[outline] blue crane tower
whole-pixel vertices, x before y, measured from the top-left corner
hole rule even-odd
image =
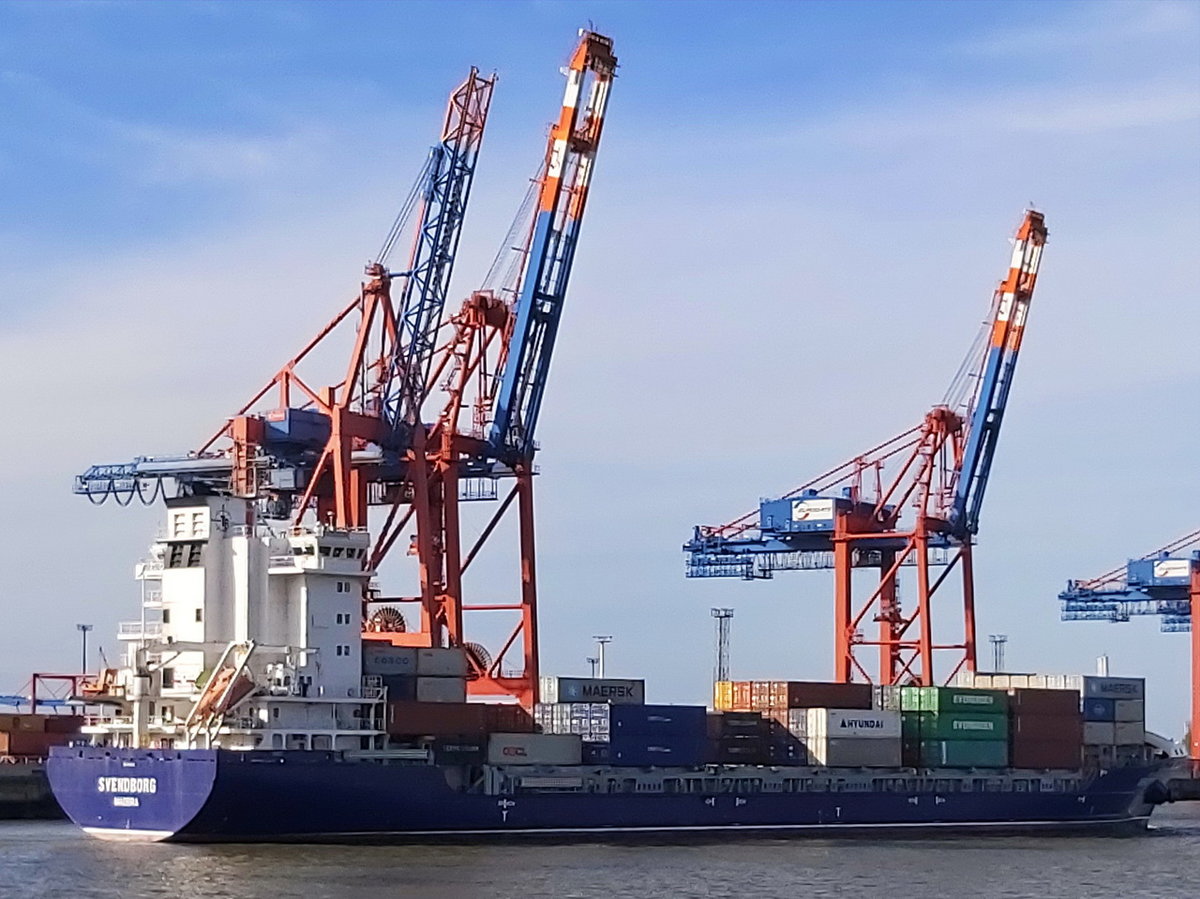
[[[1200,760],[1200,627],[1193,627],[1193,621],[1200,620],[1200,529],[1178,539],[1156,551],[1136,559],[1092,579],[1068,581],[1066,589],[1059,594],[1062,619],[1066,621],[1092,621],[1127,622],[1134,616],[1159,615],[1161,632],[1190,632],[1191,700],[1188,749],[1191,758]]]
[[[779,499],[764,500],[758,509],[720,527],[697,527],[685,547],[688,577],[770,578],[778,570],[833,569],[835,573],[835,677],[840,681],[872,677],[855,650],[870,645],[879,651],[879,681],[888,684],[911,680],[933,684],[933,652],[947,649],[959,654],[958,668],[975,666],[974,598],[971,548],[979,527],[979,515],[1009,397],[1047,232],[1041,212],[1028,210],[1016,235],[1009,272],[994,294],[989,318],[941,405],[935,406],[920,424],[804,484]],[[931,598],[955,567],[961,569],[964,635],[961,643],[936,644],[932,635]],[[856,568],[878,569],[878,584],[864,602],[854,606],[851,573]],[[905,565],[917,569],[916,609],[904,611],[899,600],[897,574]],[[879,625],[876,639],[866,638],[861,627],[869,618]],[[930,567],[943,567],[935,578]]]

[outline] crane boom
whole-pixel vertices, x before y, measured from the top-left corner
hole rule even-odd
[[[474,66],[465,82],[451,94],[441,141],[431,150],[429,173],[423,197],[423,210],[398,306],[398,334],[388,366],[384,391],[386,415],[394,431],[410,430],[421,421],[421,410],[456,253],[486,121],[495,78],[482,78]]]
[[[533,232],[515,312],[515,319],[500,383],[488,444],[501,460],[529,459],[534,450],[533,440],[585,205],[616,62],[610,39],[584,30],[567,70],[567,85],[560,118],[551,132]]]
[[[1027,210],[1015,241],[1009,273],[996,291],[990,340],[969,423],[965,450],[957,481],[950,517],[952,527],[958,535],[965,537],[977,533],[980,511],[1012,382],[1044,245],[1048,234],[1042,213]]]

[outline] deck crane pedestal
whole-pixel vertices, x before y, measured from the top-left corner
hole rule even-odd
[[[184,456],[138,458],[129,464],[94,466],[75,479],[75,491],[95,502],[150,503],[173,488],[178,495],[228,495],[256,500],[247,507],[263,519],[355,530],[367,528],[369,506],[385,508],[385,519],[363,564],[373,573],[410,525],[415,531],[407,547],[420,563],[420,595],[394,597],[381,604],[375,590],[364,596],[364,638],[413,645],[466,647],[473,694],[512,696],[529,708],[537,699],[538,666],[532,477],[535,429],[616,64],[611,39],[584,30],[567,67],[566,96],[537,181],[537,208],[524,234],[516,225],[505,245],[519,241],[507,280],[498,291],[477,291],[450,317],[443,312],[495,81],[474,70],[451,95],[441,136],[356,296],[200,449]],[[465,605],[461,577],[515,500],[520,530],[520,598],[510,602]],[[343,379],[326,388],[300,370],[335,332],[353,332]],[[462,622],[464,611],[516,612],[519,620],[507,641],[494,652],[469,639]],[[463,552],[460,502],[498,500],[501,479],[512,479],[514,486],[467,552]],[[415,220],[413,243],[403,271],[387,265],[397,241]],[[418,603],[420,623],[413,629],[393,603]],[[520,654],[520,667],[504,668],[509,651]]]
[[[948,679],[964,666],[974,671],[976,654],[972,548],[978,529],[980,511],[1014,374],[1047,233],[1042,213],[1029,210],[1017,232],[1009,272],[994,294],[989,320],[944,402],[932,408],[918,425],[723,526],[698,526],[685,546],[688,577],[769,578],[781,570],[833,569],[835,577],[835,678],[843,683],[859,678],[884,684],[915,683],[934,684],[934,654],[948,650],[958,657]],[[956,567],[961,575],[963,627],[962,642],[934,642],[932,599]],[[900,571],[907,566],[916,570],[915,607],[903,609],[898,590]],[[855,596],[853,570],[870,568],[877,572],[874,588],[864,598]],[[877,674],[873,676],[863,653],[869,649],[877,654]],[[864,627],[873,620],[877,632],[869,637]]]
[[[1127,622],[1134,615],[1159,615],[1162,632],[1190,632],[1191,688],[1188,753],[1193,760],[1200,760],[1200,628],[1193,623],[1200,620],[1200,529],[1182,537],[1160,549],[1092,579],[1068,581],[1066,589],[1059,594],[1063,621],[1089,620]]]

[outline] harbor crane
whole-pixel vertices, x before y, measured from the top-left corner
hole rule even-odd
[[[367,529],[369,507],[384,509],[384,521],[364,562],[373,573],[411,525],[408,553],[418,556],[420,595],[385,597],[374,587],[364,598],[364,638],[418,646],[463,646],[467,651],[471,693],[513,697],[530,709],[537,700],[538,670],[533,482],[538,419],[616,66],[610,38],[584,30],[565,70],[566,92],[537,176],[482,290],[474,292],[453,315],[444,310],[495,81],[474,69],[451,95],[441,135],[354,299],[344,307],[198,450],[181,456],[139,457],[127,464],[93,466],[76,478],[74,491],[94,502],[152,503],[161,495],[225,495],[250,498],[259,519],[298,525],[306,519],[339,529]],[[515,501],[518,521],[520,597],[508,602],[466,604],[461,578]],[[518,619],[506,641],[493,652],[467,637],[462,618],[469,611],[511,613]],[[329,387],[303,369],[337,335],[351,337],[343,376]],[[460,503],[499,500],[498,510],[469,546],[463,540]],[[389,261],[406,231],[414,234],[405,264],[397,270]],[[396,604],[420,606],[415,629]],[[498,485],[504,479],[514,484],[502,500]]]
[[[1193,760],[1200,760],[1200,629],[1193,624],[1200,619],[1200,529],[1184,536],[1157,550],[1091,579],[1068,581],[1066,589],[1059,594],[1062,619],[1067,621],[1094,620],[1126,623],[1134,616],[1159,615],[1161,632],[1190,632],[1191,688],[1188,753]]]
[[[684,547],[687,577],[771,578],[776,571],[833,569],[835,580],[835,678],[840,682],[862,679],[887,685],[912,682],[933,685],[935,653],[950,651],[958,657],[948,680],[962,668],[975,669],[976,649],[972,548],[978,531],[980,512],[1009,398],[1047,233],[1042,213],[1028,209],[1016,234],[1009,271],[993,295],[990,315],[941,404],[933,407],[917,425],[723,526],[698,526]],[[957,643],[935,643],[933,633],[933,599],[956,567],[961,575],[963,638]],[[904,609],[898,593],[899,573],[904,566],[915,568],[917,585],[914,608]],[[874,589],[864,598],[855,597],[853,570],[870,569],[877,573]],[[863,654],[877,651],[877,673],[873,678]],[[878,626],[873,638],[863,631],[872,619]]]

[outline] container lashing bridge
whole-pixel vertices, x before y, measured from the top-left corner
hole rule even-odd
[[[883,684],[909,683],[934,684],[934,653],[949,651],[958,657],[949,678],[964,666],[974,671],[976,651],[972,548],[979,526],[979,517],[1012,384],[1047,232],[1041,212],[1028,210],[1015,237],[1010,269],[994,294],[989,317],[945,397],[913,427],[723,526],[698,526],[685,546],[687,577],[771,578],[776,571],[833,569],[835,578],[835,679],[841,682],[862,679]],[[934,643],[932,600],[956,568],[961,578],[963,637],[960,643]],[[900,570],[915,568],[917,587],[914,608],[903,609],[898,590]],[[878,572],[873,589],[863,598],[855,594],[852,573],[859,568]],[[863,654],[871,647],[878,655],[877,674],[873,678]],[[862,630],[869,619],[877,623],[877,635],[871,640]]]
[[[535,432],[616,66],[610,38],[583,30],[567,66],[565,98],[534,182],[483,285],[450,316],[444,310],[495,81],[474,69],[451,95],[442,133],[356,295],[198,450],[181,456],[139,457],[126,464],[94,466],[75,479],[75,491],[94,502],[151,503],[163,495],[223,495],[252,498],[259,517],[301,524],[307,519],[346,529],[367,528],[369,507],[385,510],[367,565],[374,570],[412,525],[406,549],[419,558],[420,595],[389,598],[381,610],[376,592],[364,597],[364,638],[409,645],[467,647],[472,694],[511,696],[529,708],[537,700],[538,666],[533,494]],[[466,604],[462,576],[514,505],[518,519],[520,596],[508,602]],[[467,639],[463,617],[469,612],[505,612],[517,619],[506,641],[493,651]],[[328,387],[306,373],[317,346],[326,347],[335,335],[353,334],[343,377]],[[498,508],[469,546],[463,540],[460,503],[499,500]],[[403,234],[415,235],[402,271],[388,264]],[[419,604],[419,626],[414,630],[391,603]],[[513,485],[502,498],[499,484],[504,480]]]

